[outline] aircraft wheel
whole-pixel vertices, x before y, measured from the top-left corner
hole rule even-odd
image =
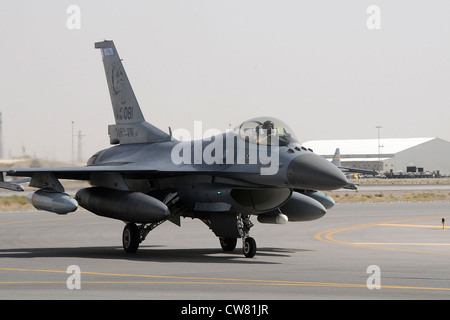
[[[219,238],[221,246],[224,251],[233,251],[236,247],[237,242],[237,238],[225,238],[221,237]]]
[[[128,223],[124,228],[122,238],[123,247],[126,253],[136,253],[138,249],[140,241],[139,231],[137,226],[133,223]]]
[[[249,237],[248,237],[244,239],[243,246],[243,250],[245,257],[249,258],[253,258],[255,256],[257,248],[256,246],[256,242],[253,238]]]

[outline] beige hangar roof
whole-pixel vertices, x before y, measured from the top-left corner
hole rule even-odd
[[[313,140],[302,143],[302,146],[312,149],[316,154],[326,156],[332,156],[338,147],[341,155],[354,155],[357,157],[360,155],[378,155],[378,139],[352,139],[350,140]],[[399,152],[432,140],[437,138],[402,138],[380,139],[381,151],[382,155],[395,154]]]

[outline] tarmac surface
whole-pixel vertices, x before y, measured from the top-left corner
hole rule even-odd
[[[64,216],[38,211],[0,213],[0,299],[147,299],[170,300],[247,300],[348,299],[449,299],[450,292],[450,202],[429,202],[423,203],[337,204],[321,219],[309,222],[299,222],[282,225],[262,224],[251,218],[255,225],[250,232],[257,242],[258,250],[253,259],[243,257],[240,240],[235,251],[227,254],[221,250],[218,239],[200,220],[182,219],[182,227],[166,222],[151,232],[135,254],[127,254],[122,250],[121,237],[124,224],[120,221],[99,217],[83,210]],[[449,222],[443,230],[442,218]],[[74,275],[69,269],[81,271]]]
[[[358,185],[358,189],[360,192],[369,191],[414,191],[437,190],[450,190],[450,184],[395,184],[395,182],[390,184],[381,184],[363,185],[365,184]]]

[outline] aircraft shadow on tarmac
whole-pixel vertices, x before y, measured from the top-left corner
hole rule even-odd
[[[282,262],[265,261],[254,259],[243,258],[241,250],[237,249],[230,252],[225,252],[218,248],[206,248],[192,249],[188,248],[176,249],[164,249],[164,246],[156,246],[142,246],[138,253],[134,254],[126,254],[121,247],[117,246],[58,248],[28,248],[0,249],[0,259],[5,258],[52,258],[59,257],[69,258],[108,259],[118,259],[135,261],[176,262],[189,262],[193,263],[206,262],[216,262],[264,264],[279,264]],[[306,249],[298,249],[272,248],[264,247],[258,249],[258,257],[290,257],[292,254],[311,251]]]

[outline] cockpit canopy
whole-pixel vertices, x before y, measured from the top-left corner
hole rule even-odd
[[[275,145],[277,140],[279,146],[295,143],[299,143],[292,130],[282,121],[278,119],[270,117],[258,117],[245,121],[239,126],[235,128],[235,134],[239,136],[243,139],[252,143],[267,145]]]

